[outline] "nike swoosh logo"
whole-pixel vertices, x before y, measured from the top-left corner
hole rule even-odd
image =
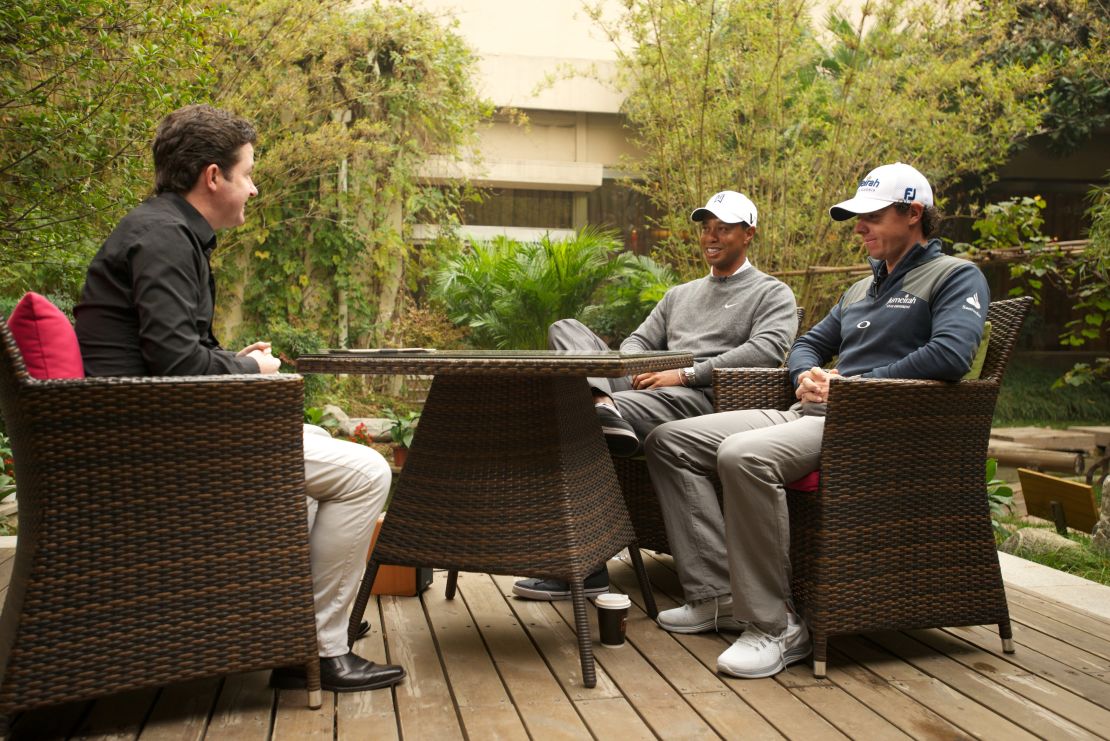
[[[731,308],[738,305],[738,301],[737,303],[731,304],[725,304],[724,308],[726,309]]]

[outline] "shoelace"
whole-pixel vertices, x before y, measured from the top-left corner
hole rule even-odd
[[[758,650],[762,649],[772,642],[775,638],[753,627],[743,633],[737,642],[744,641],[747,645],[751,645]]]

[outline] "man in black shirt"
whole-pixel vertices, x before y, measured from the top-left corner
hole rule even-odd
[[[212,332],[215,287],[208,260],[216,245],[216,230],[242,225],[246,202],[258,192],[252,180],[254,129],[246,120],[207,105],[192,105],[173,112],[159,125],[153,146],[157,193],[126,215],[91,262],[80,302],[74,313],[86,373],[91,376],[198,375],[277,372],[280,364],[267,342],[257,342],[236,353],[222,349]],[[304,439],[305,476],[309,503],[310,547],[323,689],[334,691],[357,691],[392,686],[406,676],[401,666],[373,664],[350,651],[347,646],[347,616],[362,574],[373,524],[384,505],[391,481],[391,469],[379,453],[365,446],[332,438],[326,431],[306,424]],[[306,682],[303,669],[276,669],[270,682],[280,688],[303,688]]]

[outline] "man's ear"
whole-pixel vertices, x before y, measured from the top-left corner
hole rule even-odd
[[[920,223],[923,217],[924,207],[922,204],[915,202],[911,202],[910,204],[908,224],[912,225]]]
[[[218,178],[222,176],[219,166],[214,163],[209,163],[201,172],[198,176],[198,185],[201,185],[206,192],[210,192],[216,188],[218,183]]]

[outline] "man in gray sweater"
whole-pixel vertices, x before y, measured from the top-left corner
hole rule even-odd
[[[589,378],[596,408],[610,450],[616,456],[632,456],[640,452],[643,439],[661,423],[708,414],[714,411],[712,386],[713,368],[780,366],[797,331],[796,302],[790,287],[753,267],[746,255],[756,232],[757,209],[750,199],[736,191],[723,191],[711,197],[705,206],[692,211],[691,220],[700,223],[700,247],[710,270],[708,275],[670,289],[637,330],[619,345],[622,352],[678,350],[691,352],[696,360],[691,367],[620,378]],[[568,319],[554,323],[549,330],[549,347],[560,350],[609,350],[604,341],[578,320]],[[513,593],[526,598],[551,600],[570,598],[569,585],[559,580],[524,579],[514,584]],[[608,573],[603,567],[586,579],[586,595],[592,596],[608,590]]]

